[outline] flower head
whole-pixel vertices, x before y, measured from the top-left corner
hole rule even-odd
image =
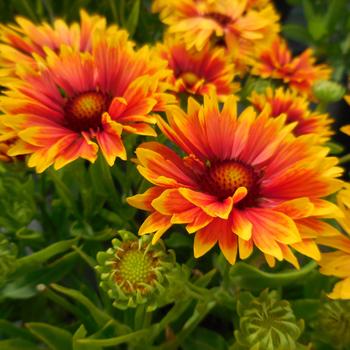
[[[167,36],[164,43],[157,45],[156,51],[160,57],[168,62],[168,67],[172,70],[173,74],[170,81],[176,92],[185,92],[195,95],[202,95],[214,92],[222,99],[238,90],[237,84],[233,83],[235,73],[233,65],[230,58],[223,48],[213,48],[208,45],[200,51],[192,50],[188,50],[185,44],[176,37]]]
[[[345,189],[341,190],[337,195],[338,204],[344,215],[344,217],[336,219],[348,235],[343,235],[339,233],[338,235],[327,237],[321,237],[317,240],[319,244],[337,249],[336,251],[324,253],[323,252],[321,261],[319,262],[320,266],[320,272],[324,274],[338,277],[342,280],[336,284],[333,290],[329,295],[330,298],[335,299],[350,299],[350,220],[350,186],[348,185]]]
[[[240,298],[237,309],[240,317],[240,329],[235,331],[235,337],[240,349],[250,349],[263,350],[267,349],[282,350],[293,350],[297,348],[297,341],[304,329],[304,324],[302,320],[297,321],[290,304],[285,300],[279,300],[276,292],[269,292],[266,290],[261,293],[259,297],[255,298],[250,293],[243,293]]]
[[[26,18],[20,17],[16,18],[17,25],[1,25],[0,28],[1,35],[0,40],[2,41],[1,50],[0,66],[3,71],[12,72],[16,70],[16,63],[21,62],[35,65],[35,61],[32,56],[33,54],[46,57],[45,49],[48,48],[57,52],[62,45],[67,45],[76,51],[87,52],[91,52],[92,48],[92,38],[96,32],[100,32],[114,34],[117,30],[115,26],[107,27],[105,18],[95,15],[90,17],[85,11],[80,10],[80,23],[74,23],[69,26],[63,20],[59,19],[55,20],[52,26],[47,23],[36,25]]]
[[[103,38],[96,35],[91,53],[78,52],[69,47],[62,46],[59,54],[48,50],[48,56],[38,73],[26,65],[22,66],[20,75],[12,79],[0,101],[1,107],[6,114],[1,117],[0,123],[8,128],[10,134],[15,133],[19,139],[9,151],[9,155],[30,154],[28,165],[41,172],[52,164],[58,169],[80,157],[94,162],[99,148],[109,164],[113,165],[117,157],[125,159],[126,155],[121,136],[123,132],[145,135],[156,135],[150,124],[156,121],[150,114],[154,111],[162,109],[172,96],[163,93],[167,86],[163,81],[170,71],[165,70],[166,62],[152,58],[148,46],[136,52],[132,48],[124,31],[119,31],[113,37]]]
[[[108,292],[109,296],[114,299],[114,306],[121,308],[134,307],[139,304],[147,303],[149,308],[155,308],[157,299],[165,289],[168,282],[167,275],[175,266],[175,260],[173,255],[166,252],[164,246],[158,243],[156,246],[151,245],[149,237],[145,236],[139,239],[129,232],[123,231],[119,231],[120,239],[115,238],[112,242],[114,248],[110,248],[105,252],[99,252],[97,258],[99,265],[96,267],[101,277],[101,287]]]
[[[143,194],[139,194],[128,199],[129,204],[152,213],[139,229],[139,234],[154,233],[154,242],[174,224],[185,224],[189,233],[196,232],[194,242],[194,255],[199,258],[218,243],[228,262],[235,263],[238,249],[242,259],[249,257],[255,246],[264,253],[269,263],[273,266],[275,258],[279,260],[285,259],[298,266],[290,246],[302,253],[315,259],[319,259],[319,252],[314,240],[317,236],[334,229],[319,218],[338,214],[338,208],[323,198],[338,190],[343,183],[335,178],[343,171],[335,166],[337,159],[326,157],[328,150],[310,142],[312,136],[293,137],[291,131],[294,125],[285,125],[285,117],[270,118],[268,107],[257,116],[251,106],[237,116],[235,97],[228,98],[221,112],[214,97],[205,96],[203,106],[189,98],[187,114],[177,107],[168,108],[167,113],[169,124],[159,118],[158,124],[164,134],[186,154],[183,158],[167,147],[156,142],[144,143],[136,150],[139,172],[154,185]]]
[[[235,52],[242,51],[246,52],[257,46],[265,45],[274,37],[279,30],[278,20],[279,18],[270,2],[267,2],[265,6],[253,6],[256,1],[240,0],[171,0],[167,1],[161,0],[155,0],[153,3],[153,12],[160,12],[160,18],[168,26],[171,33],[177,33],[183,36],[188,48],[195,48],[200,51],[211,40],[224,40],[227,47]],[[261,1],[258,2],[262,5]]]
[[[277,117],[282,114],[286,114],[286,123],[292,123],[296,122],[297,124],[292,133],[297,136],[309,134],[314,134],[320,136],[320,141],[323,142],[327,140],[332,134],[330,127],[332,121],[327,114],[320,114],[316,112],[310,112],[308,99],[304,96],[299,96],[296,91],[288,90],[281,88],[274,90],[271,88],[267,88],[265,92],[260,94],[255,92],[253,92],[249,99],[253,106],[260,112],[261,112],[267,104],[271,107],[271,117]]]
[[[300,93],[312,96],[312,85],[318,80],[324,80],[329,78],[331,72],[330,68],[325,65],[316,65],[312,50],[308,49],[298,56],[293,58],[286,42],[280,38],[276,38],[272,44],[272,46],[262,50],[252,69],[252,74],[267,78],[280,79],[291,88],[295,89]]]

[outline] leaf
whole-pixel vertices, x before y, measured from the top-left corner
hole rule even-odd
[[[17,337],[22,338],[29,340],[33,340],[33,336],[31,335],[29,331],[16,325],[13,323],[3,319],[0,319],[0,337],[1,337],[5,335],[9,336],[13,338]]]
[[[73,336],[73,350],[103,350],[102,347],[98,346],[94,346],[83,344],[79,344],[78,341],[80,339],[85,339],[87,332],[83,324],[77,330]]]
[[[50,258],[63,252],[71,248],[77,241],[77,239],[73,239],[71,240],[61,241],[53,244],[43,249],[28,256],[23,257],[17,260],[18,265],[39,264],[43,263],[50,259]]]
[[[130,34],[130,36],[133,36],[134,32],[135,33],[138,23],[140,11],[140,7],[141,1],[139,0],[135,0],[129,16],[126,23],[126,28]]]
[[[86,307],[97,324],[102,327],[108,322],[112,320],[117,333],[118,334],[124,334],[130,331],[128,327],[120,323],[116,320],[112,319],[112,317],[103,311],[99,308],[88,298],[80,292],[74,289],[70,289],[56,284],[52,284],[51,287],[55,290],[77,301],[81,304]]]
[[[59,280],[74,267],[78,255],[74,252],[67,254],[48,266],[33,270],[28,269],[28,266],[25,266],[21,269],[17,270],[12,280],[0,289],[0,298],[19,299],[26,299],[35,295],[39,292],[38,285],[42,284],[45,285]]]
[[[55,350],[72,350],[72,335],[67,331],[58,327],[43,323],[37,323],[31,322],[33,323],[27,323],[26,325],[29,329],[31,333],[44,343],[49,346],[50,349]]]
[[[219,334],[213,331],[209,330],[205,328],[199,327],[192,333],[190,337],[187,338],[182,347],[185,350],[224,350],[228,349],[228,345],[226,343],[224,338]]]
[[[253,266],[249,265],[245,263],[237,263],[231,267],[229,273],[230,277],[230,281],[234,287],[246,288],[251,290],[255,290],[263,288],[274,287],[278,287],[292,284],[304,279],[307,275],[317,267],[317,264],[314,262],[310,262],[299,270],[292,270],[288,272],[273,272],[271,273],[260,270]]]
[[[40,348],[33,343],[26,340],[21,339],[17,339],[15,338],[16,339],[1,340],[0,343],[0,349],[3,350],[40,350]]]
[[[291,39],[304,44],[309,45],[312,41],[312,39],[307,31],[304,26],[296,24],[285,24],[282,28],[282,33],[289,39]]]

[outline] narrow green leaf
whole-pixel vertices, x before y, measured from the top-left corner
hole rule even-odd
[[[0,343],[0,349],[3,350],[40,350],[40,348],[33,343],[26,340],[21,339],[17,339],[15,338],[16,339],[1,340]]]
[[[17,260],[19,266],[21,265],[36,264],[40,264],[45,262],[54,256],[64,252],[72,247],[77,241],[77,239],[71,239],[73,240],[68,240],[55,243],[43,249],[28,256],[23,257]]]
[[[69,332],[65,330],[48,324],[42,323],[37,323],[31,322],[33,323],[27,323],[26,325],[32,334],[36,336],[40,340],[47,345],[50,349],[55,350],[72,350],[72,336]]]
[[[140,11],[140,7],[141,1],[139,0],[135,0],[129,16],[126,23],[126,28],[130,34],[130,36],[133,36],[136,30],[138,24]]]

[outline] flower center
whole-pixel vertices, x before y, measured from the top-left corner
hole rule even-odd
[[[210,12],[205,15],[205,17],[212,19],[218,23],[223,27],[227,26],[231,21],[232,23],[232,18],[224,14],[222,14],[218,12]]]
[[[157,259],[154,258],[151,252],[146,253],[142,250],[139,250],[138,244],[134,242],[127,242],[120,248],[124,249],[118,253],[118,259],[115,263],[115,267],[117,272],[115,276],[116,283],[121,286],[127,293],[138,290],[143,294],[146,292],[145,285],[152,285],[157,277],[154,270],[157,264]]]
[[[65,119],[69,127],[77,131],[87,131],[90,129],[96,129],[100,126],[101,122],[101,118],[102,114],[108,110],[110,99],[108,95],[100,92],[94,91],[88,91],[90,92],[85,92],[68,99],[64,108],[65,115]]]
[[[183,81],[187,86],[192,87],[201,79],[194,73],[192,72],[185,72],[181,74],[181,77]]]
[[[260,177],[252,167],[239,161],[232,160],[230,161],[224,161],[211,164],[205,176],[201,179],[203,190],[217,197],[222,200],[234,194],[239,187],[246,187],[248,191],[248,196],[244,199],[245,205],[252,204],[259,192],[259,177]]]

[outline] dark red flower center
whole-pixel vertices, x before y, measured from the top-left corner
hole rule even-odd
[[[202,177],[201,182],[202,188],[207,192],[218,197],[221,200],[233,195],[239,187],[246,187],[248,191],[248,194],[244,200],[244,206],[250,206],[255,200],[259,193],[259,182],[260,176],[254,168],[239,161],[233,160],[217,162],[210,165],[206,174]]]
[[[218,23],[223,27],[227,26],[228,24],[232,22],[232,18],[224,14],[217,12],[210,12],[205,15],[205,17],[212,19]]]
[[[83,131],[87,131],[91,129],[97,129],[101,124],[101,118],[103,113],[107,111],[110,103],[110,98],[108,95],[101,92],[93,91],[88,91],[90,92],[85,92],[68,99],[64,108],[65,115],[65,119],[68,125],[68,127],[78,132]]]

